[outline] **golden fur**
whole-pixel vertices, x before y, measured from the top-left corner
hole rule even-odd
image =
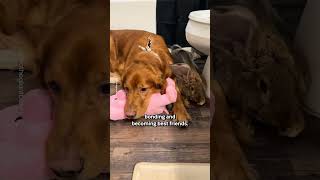
[[[24,1],[20,0],[8,1],[2,0],[0,4],[0,26],[3,33],[9,36],[14,36],[18,33],[23,35],[29,42],[35,55],[33,60],[39,69],[39,73],[44,85],[50,92],[52,100],[54,124],[48,138],[46,154],[49,167],[60,176],[64,176],[81,180],[87,180],[96,177],[99,173],[109,171],[109,128],[107,118],[107,95],[104,90],[108,80],[108,27],[109,15],[107,11],[107,2],[100,0],[89,1],[81,0],[47,0],[43,1],[31,0]]]
[[[148,32],[135,30],[115,30],[110,32],[110,72],[112,73],[119,74],[124,88],[127,93],[127,102],[125,106],[125,113],[135,119],[142,117],[147,109],[147,106],[152,93],[163,92],[166,86],[166,79],[172,75],[170,65],[172,62],[172,58],[162,37]],[[176,104],[174,102],[173,113],[176,114],[179,121],[186,121],[191,119],[187,112],[178,89],[178,98]]]

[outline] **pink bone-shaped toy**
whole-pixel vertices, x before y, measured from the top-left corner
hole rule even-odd
[[[40,89],[35,89],[25,94],[22,99],[23,103],[21,107],[23,111],[20,118],[18,111],[20,109],[18,105],[11,106],[4,109],[0,110],[0,167],[0,179],[21,180],[29,179],[36,180],[49,180],[52,174],[46,164],[45,151],[45,146],[48,134],[52,126],[51,115],[51,102],[47,91]]]
[[[177,92],[175,86],[175,82],[171,78],[167,78],[166,80],[167,82],[166,93],[162,95],[158,93],[152,95],[147,109],[145,113],[147,115],[153,115],[157,114],[166,113],[168,114],[168,110],[166,109],[166,105],[176,102],[177,98]],[[119,90],[116,94],[111,96],[110,99],[110,119],[113,120],[121,120],[126,119],[126,114],[125,116],[124,108],[126,101],[126,94],[124,90]]]

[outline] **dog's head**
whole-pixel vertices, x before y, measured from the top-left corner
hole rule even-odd
[[[127,99],[125,107],[125,113],[128,118],[137,119],[143,116],[147,109],[151,95],[155,93],[163,93],[166,86],[166,78],[171,76],[171,70],[169,64],[159,58],[161,57],[151,52],[143,52],[136,55],[135,59],[130,65],[125,68],[122,79],[123,87],[127,95]]]
[[[88,179],[93,178],[108,167],[109,161],[108,133],[109,129],[107,119],[107,100],[109,89],[107,84],[108,76],[108,58],[107,53],[108,45],[107,32],[105,28],[106,21],[104,15],[96,15],[88,10],[71,15],[58,25],[52,32],[43,49],[42,63],[41,68],[43,82],[50,92],[53,104],[53,113],[54,125],[49,135],[47,143],[47,158],[49,167],[59,176],[80,179]]]

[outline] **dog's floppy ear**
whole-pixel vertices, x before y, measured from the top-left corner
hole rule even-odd
[[[158,80],[155,85],[155,88],[160,90],[160,93],[163,94],[165,93],[166,85],[166,80],[162,78],[164,77],[162,76],[158,78]]]
[[[166,65],[164,69],[163,78],[163,79],[167,79],[168,77],[172,77],[172,70],[170,65]]]
[[[165,79],[172,76],[172,70],[170,65],[173,63],[173,58],[170,53],[169,50],[165,52],[160,52],[158,53],[159,57],[161,57],[162,62],[161,69],[162,74],[162,78]]]
[[[42,35],[43,35],[41,41],[39,38],[36,43],[37,44],[33,44],[35,51],[35,57],[33,71],[32,69],[33,76],[38,76],[36,77],[43,78],[44,76],[45,68],[48,60],[50,56],[50,53],[52,49],[50,42],[51,40],[52,42],[51,36],[52,30],[51,28],[49,29],[50,28],[46,29],[46,32],[43,32]],[[43,81],[43,79],[41,79],[39,80]]]

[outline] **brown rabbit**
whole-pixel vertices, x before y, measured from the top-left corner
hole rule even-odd
[[[231,39],[219,37],[219,46],[215,52],[215,74],[218,81],[220,82],[227,97],[228,102],[235,110],[238,114],[237,117],[241,117],[242,122],[248,123],[249,119],[257,119],[277,127],[282,135],[293,137],[297,136],[304,128],[304,119],[301,107],[301,99],[306,91],[307,85],[306,70],[301,69],[303,62],[297,60],[283,39],[272,24],[268,21],[255,16],[249,9],[234,7],[229,8],[230,15],[241,14],[247,14],[241,17],[241,16],[230,18],[243,26],[236,28],[238,32],[236,32],[231,29],[220,29],[221,32],[234,35]],[[224,19],[228,20],[227,15]],[[218,21],[216,27],[220,24]]]
[[[197,105],[201,105],[205,104],[206,100],[205,87],[206,87],[201,78],[199,74],[193,69],[191,69],[189,65],[184,63],[178,63],[176,64],[171,65],[172,69],[176,79],[177,85],[181,91],[182,95],[183,96],[185,105],[188,106],[190,102],[196,103]]]
[[[175,75],[177,80],[177,84],[179,87],[181,89],[185,104],[187,106],[192,102],[198,104],[196,105],[201,105],[205,104],[206,100],[206,95],[205,90],[207,85],[205,79],[201,75],[201,65],[204,65],[206,58],[201,58],[201,55],[197,53],[195,49],[188,50],[176,44],[170,47],[172,56],[175,63],[171,66],[174,76]],[[196,62],[197,61],[200,63],[196,64]]]

